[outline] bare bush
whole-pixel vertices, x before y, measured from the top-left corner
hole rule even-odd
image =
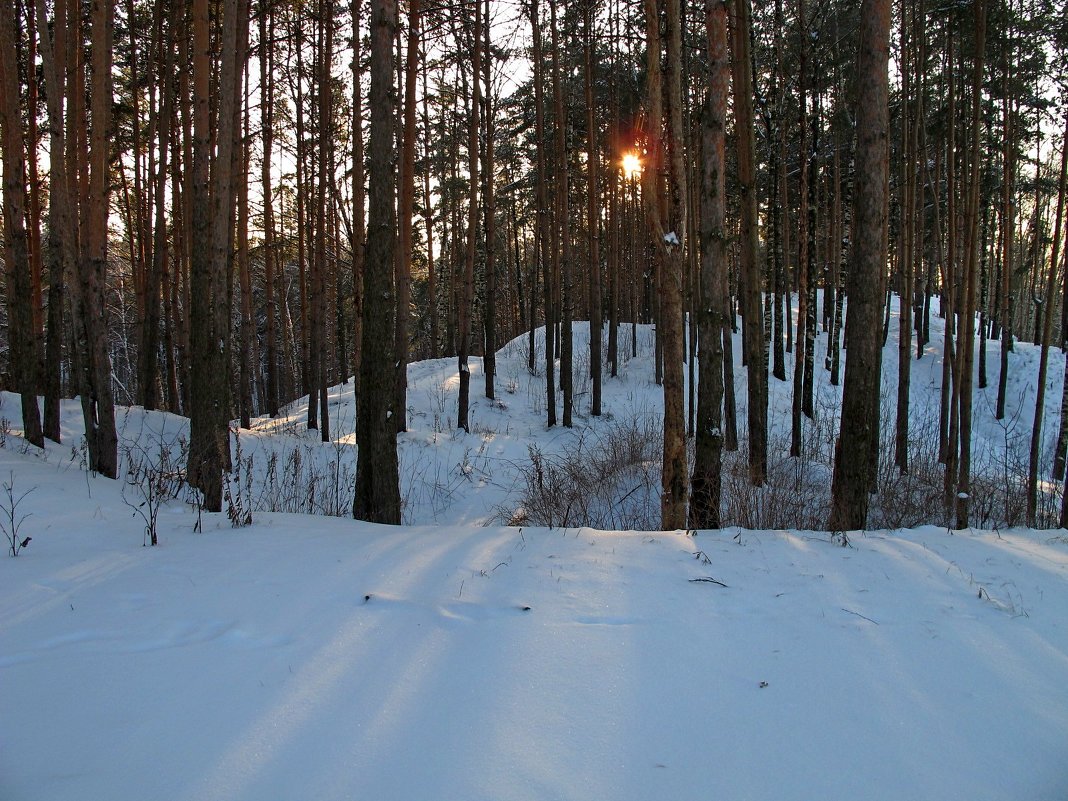
[[[612,423],[606,430],[595,433],[589,429],[582,432],[565,453],[550,456],[543,454],[536,445],[529,446],[530,463],[520,469],[525,485],[520,506],[516,509],[502,510],[501,517],[508,525],[583,526],[613,530],[651,530],[659,527],[659,521],[662,433],[659,422],[648,416],[637,415],[628,420]]]
[[[22,537],[21,529],[25,521],[30,515],[19,513],[19,505],[35,488],[30,489],[19,494],[14,489],[15,482],[13,472],[9,472],[9,480],[2,485],[3,494],[0,498],[0,527],[4,532],[9,544],[9,555],[16,558],[24,548],[28,546],[32,538],[28,536]]]
[[[125,478],[121,491],[123,500],[144,523],[144,544],[158,545],[158,515],[163,503],[177,498],[188,490],[184,469],[187,453],[187,444],[184,438],[176,437],[166,440],[161,432],[158,448],[147,449],[140,438],[127,441],[123,449],[123,461],[125,465]]]
[[[348,516],[351,512],[355,483],[355,459],[345,459],[349,447],[335,442],[332,458],[325,462],[319,458],[322,448],[300,443],[287,451],[272,450],[266,457],[265,467],[254,503],[248,510],[333,516]],[[253,489],[250,481],[245,497],[252,497]],[[252,476],[251,462],[246,472]]]

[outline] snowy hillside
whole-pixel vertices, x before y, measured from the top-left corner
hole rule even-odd
[[[995,529],[953,532],[940,525],[849,534],[848,547],[825,533],[777,528],[663,533],[560,527],[584,514],[625,529],[657,515],[655,462],[646,449],[658,426],[659,390],[652,382],[651,330],[638,327],[639,350],[605,386],[604,416],[588,418],[587,366],[577,370],[576,429],[544,428],[544,380],[527,374],[523,339],[500,351],[496,402],[480,397],[481,373],[473,375],[472,433],[455,432],[455,364],[449,359],[410,366],[408,432],[399,437],[405,528],[380,527],[348,520],[355,456],[351,383],[331,390],[333,443],[303,431],[304,406],[242,432],[230,503],[253,514],[253,525],[234,528],[226,514],[199,516],[176,481],[158,485],[175,498],[146,495],[144,485],[106,481],[83,471],[79,405],[65,407],[65,443],[40,454],[23,446],[17,397],[3,394],[0,499],[29,542],[16,558],[0,558],[0,797],[1,801],[393,799],[411,801],[538,799],[1037,799],[1068,798],[1068,541],[1061,530]],[[992,385],[977,397],[977,461],[991,465],[991,521],[1016,494],[1013,464],[1027,452],[1038,352],[1023,344],[1013,353],[1010,410],[1004,425],[992,419],[998,347],[990,345]],[[793,512],[818,529],[837,395],[820,372],[817,423],[808,425],[804,469],[775,452],[772,467],[807,488]],[[120,414],[124,459],[160,473],[179,465],[187,423],[176,416],[131,409]],[[598,502],[553,505],[528,490],[533,463],[566,494],[567,466],[623,463]],[[937,413],[941,331],[912,375],[918,452]],[[786,494],[745,495],[737,488],[732,515],[785,515]],[[788,436],[789,387],[772,381],[773,450]],[[1064,361],[1058,351],[1051,358],[1047,427],[1056,426]],[[158,498],[159,548],[144,547],[146,515]],[[892,397],[897,352],[891,336],[883,372]],[[893,497],[923,505],[922,486]],[[548,513],[554,527],[532,525]]]

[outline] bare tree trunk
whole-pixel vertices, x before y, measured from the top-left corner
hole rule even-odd
[[[849,307],[846,323],[847,358],[840,435],[836,448],[829,529],[836,531],[863,529],[866,523],[871,482],[872,441],[879,433],[878,415],[872,415],[873,397],[878,399],[880,370],[880,347],[881,275],[887,258],[884,225],[887,215],[888,66],[891,4],[888,0],[864,0],[860,11],[861,28],[856,70],[859,82],[855,186],[853,255],[848,280]]]
[[[350,248],[352,255],[353,310],[353,367],[358,406],[360,402],[364,305],[366,223],[364,146],[363,133],[362,59],[360,34],[362,0],[351,0],[351,10],[353,33],[352,46],[353,50],[352,71],[353,88],[352,105],[353,166],[352,173],[353,221]]]
[[[1046,385],[1048,368],[1048,354],[1052,332],[1052,322],[1054,315],[1055,289],[1057,285],[1057,270],[1060,251],[1066,184],[1068,180],[1068,112],[1066,112],[1055,215],[1055,223],[1049,269],[1045,291],[1043,323],[1040,360],[1036,394],[1036,402],[1029,456],[1029,467],[1027,497],[1027,525],[1032,528],[1036,526],[1038,472],[1041,447]]]
[[[260,69],[262,158],[261,167],[261,189],[263,204],[263,240],[266,370],[266,411],[272,418],[278,416],[280,400],[277,321],[278,315],[277,305],[276,266],[278,262],[276,254],[272,180],[274,95],[273,50],[271,42],[274,32],[273,5],[264,3],[259,15]]]
[[[973,74],[971,124],[969,152],[970,170],[968,204],[966,212],[966,247],[964,277],[964,301],[961,316],[962,328],[959,339],[960,376],[959,409],[959,454],[956,503],[957,528],[967,528],[970,523],[972,402],[973,398],[973,375],[979,227],[980,163],[980,138],[982,91],[986,20],[986,0],[976,0],[976,37]]]
[[[903,4],[900,30],[902,61],[902,111],[901,115],[902,147],[900,186],[900,269],[898,367],[898,377],[895,430],[895,462],[901,474],[909,473],[909,413],[913,319],[912,301],[916,219],[915,186],[916,161],[915,130],[919,123],[918,115],[910,115],[909,107],[916,102],[913,98],[915,51],[919,45],[909,37],[910,20]],[[912,15],[917,13],[913,3]]]
[[[799,156],[800,160],[798,230],[798,304],[797,331],[792,389],[790,457],[800,457],[802,444],[802,410],[804,391],[804,367],[807,360],[807,321],[809,314],[809,283],[812,278],[809,273],[810,224],[809,213],[810,198],[809,183],[815,180],[810,171],[811,167],[808,116],[808,67],[810,44],[804,0],[798,0],[798,24],[800,29],[801,49],[799,70],[800,136]]]
[[[159,39],[163,50],[161,69],[162,108],[158,116],[157,127],[159,159],[156,166],[155,185],[155,211],[151,267],[146,270],[139,356],[138,384],[142,403],[146,409],[156,409],[159,404],[159,362],[162,277],[166,271],[167,251],[167,228],[166,183],[174,98],[173,82],[174,62],[172,40],[176,35],[175,29],[177,17],[176,9],[172,8],[168,18],[167,33],[161,32]]]
[[[319,426],[321,441],[330,442],[329,396],[329,347],[326,325],[328,317],[328,288],[329,284],[327,210],[329,199],[327,184],[334,180],[331,162],[332,114],[331,70],[333,47],[333,0],[321,0],[319,7],[319,35],[318,138],[318,176],[317,185],[313,286],[314,320],[311,321],[314,374],[311,379],[315,382],[319,406]]]
[[[259,361],[254,345],[254,327],[255,321],[253,301],[252,276],[249,252],[249,149],[246,145],[250,138],[247,84],[247,75],[244,89],[239,97],[241,122],[235,128],[235,133],[241,132],[234,145],[239,151],[234,155],[239,171],[237,175],[237,270],[240,282],[241,302],[241,317],[239,327],[239,403],[240,427],[251,428],[251,418],[254,412],[253,364]]]
[[[566,117],[564,109],[557,16],[557,0],[549,0],[551,40],[551,65],[554,114],[554,169],[555,200],[553,238],[554,275],[558,285],[560,301],[560,337],[558,342],[560,357],[560,387],[562,394],[562,425],[571,428],[573,408],[573,338],[572,327],[574,312],[573,266],[571,262],[569,169],[566,142]]]
[[[431,184],[431,152],[428,81],[428,69],[424,43],[422,60],[423,100],[423,125],[426,148],[425,154],[426,162],[423,184],[424,207],[423,211],[426,231],[427,263],[428,310],[430,339],[429,348],[429,357],[436,360],[440,352],[439,335],[438,292],[438,272],[440,268],[435,268],[434,245],[434,215],[432,209]]]
[[[45,411],[43,429],[44,436],[58,443],[61,439],[60,418],[61,371],[62,365],[64,287],[69,277],[74,276],[76,247],[66,157],[67,140],[63,116],[63,106],[67,91],[67,6],[64,0],[54,3],[54,39],[50,32],[43,0],[37,0],[37,15],[40,22],[41,53],[50,137],[50,153],[57,154],[50,164],[49,241],[49,263],[48,322],[45,367]]]
[[[231,218],[232,191],[231,178],[235,92],[237,77],[237,0],[227,0],[223,8],[219,106],[216,129],[217,150],[212,168],[211,148],[209,11],[207,0],[193,0],[194,133],[193,198],[190,334],[190,348],[192,352],[190,442],[187,473],[190,483],[202,492],[205,510],[220,512],[222,500],[222,474],[229,452],[225,353],[229,322],[220,309],[228,295],[229,236],[228,225]]]
[[[395,257],[395,213],[396,175],[392,165],[394,124],[396,116],[391,58],[393,41],[397,25],[396,0],[371,0],[370,166],[369,221],[363,295],[376,301],[364,305],[363,337],[358,409],[360,434],[353,513],[356,519],[399,525],[401,519],[395,423],[392,419],[394,395],[394,295],[391,279]]]
[[[666,530],[681,528],[686,524],[687,489],[688,484],[683,393],[683,361],[682,298],[685,255],[688,243],[685,159],[683,152],[682,100],[681,79],[682,63],[681,14],[678,0],[666,0],[666,74],[662,75],[660,61],[660,25],[656,0],[645,0],[648,82],[648,108],[650,139],[648,163],[642,173],[644,199],[658,264],[663,271],[659,286],[660,312],[657,327],[657,338],[663,350],[664,432],[661,504],[661,526]],[[661,170],[667,173],[667,196],[660,174]]]
[[[712,0],[705,0],[705,21],[709,70],[709,85],[705,100],[702,130],[703,153],[701,175],[701,243],[700,296],[697,302],[699,349],[699,384],[694,466],[691,478],[690,526],[694,528],[720,528],[723,377],[723,340],[726,279],[728,269],[725,226],[725,182],[726,100],[729,89],[729,61],[727,49],[726,4]]]
[[[36,389],[36,355],[34,342],[30,254],[26,226],[25,194],[26,190],[25,145],[22,132],[17,65],[15,6],[5,2],[0,9],[0,135],[3,146],[3,191],[4,257],[7,275],[7,292],[9,355],[11,378],[21,397],[24,436],[27,442],[43,448],[44,438]]]
[[[83,244],[80,287],[85,349],[83,362],[86,380],[82,394],[82,405],[91,469],[110,478],[118,478],[117,436],[111,380],[111,364],[107,347],[107,330],[105,318],[105,286],[108,254],[107,225],[109,207],[111,112],[112,95],[111,70],[113,8],[111,0],[93,0],[90,11],[92,51],[91,55],[92,81],[88,163],[89,169],[88,193],[82,216]]]
[[[602,309],[600,260],[599,161],[593,80],[595,56],[595,37],[594,32],[595,0],[587,0],[584,9],[585,38],[584,42],[585,92],[587,135],[587,168],[588,172],[587,217],[589,243],[588,256],[590,284],[589,299],[590,323],[590,368],[592,385],[591,404],[591,416],[601,416],[602,375]]]
[[[41,183],[39,171],[39,145],[40,138],[38,124],[39,98],[39,85],[36,75],[38,26],[34,2],[27,0],[24,5],[27,28],[27,65],[33,65],[32,79],[28,80],[26,95],[27,121],[27,159],[29,192],[28,225],[28,241],[30,266],[31,329],[34,354],[34,384],[43,388],[44,353],[42,349],[44,344],[43,263],[41,228]],[[42,24],[46,24],[46,17],[41,17]]]
[[[545,343],[547,425],[551,427],[557,424],[555,380],[553,276],[551,260],[546,257],[549,247],[549,210],[546,188],[546,161],[544,149],[544,109],[543,86],[544,80],[543,53],[541,39],[541,22],[538,7],[538,0],[531,0],[530,10],[533,44],[533,64],[535,91],[535,129],[537,165],[535,222],[540,252],[539,256],[543,272],[543,296]]]
[[[485,340],[483,367],[486,397],[493,400],[496,368],[497,328],[496,316],[497,302],[497,290],[495,252],[496,238],[494,167],[495,114],[492,81],[492,62],[490,12],[490,2],[485,0],[485,19],[483,43],[476,42],[476,47],[483,46],[482,64],[485,87],[485,144],[483,149],[484,207],[485,273],[485,301],[483,305],[483,317]]]
[[[396,283],[398,307],[396,321],[395,354],[396,359],[395,380],[395,422],[398,433],[406,430],[407,403],[406,398],[409,337],[408,328],[410,297],[415,175],[416,88],[419,64],[419,44],[422,0],[411,0],[409,6],[406,53],[402,145],[401,153],[398,258]]]
[[[752,60],[750,56],[750,0],[732,0],[729,9],[733,90],[737,137],[738,178],[742,191],[739,272],[743,279],[744,346],[748,373],[748,399],[749,479],[754,486],[762,486],[767,479],[767,373],[764,361],[764,333],[761,309],[761,272],[757,262],[757,235],[756,180],[754,163],[755,137],[753,118],[753,89]]]
[[[481,3],[476,1],[474,8],[472,63],[470,114],[468,121],[469,199],[466,252],[461,300],[459,305],[458,356],[459,388],[457,426],[469,432],[470,372],[469,361],[474,295],[474,272],[477,245],[479,181],[479,149],[478,142],[481,96],[479,80],[481,48],[477,46],[482,34]]]

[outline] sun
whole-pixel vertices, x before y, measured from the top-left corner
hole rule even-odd
[[[629,179],[638,177],[642,170],[642,165],[639,156],[635,153],[627,153],[623,156],[621,164],[625,178]]]

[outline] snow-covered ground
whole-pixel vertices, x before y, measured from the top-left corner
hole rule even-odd
[[[64,412],[65,443],[36,454],[11,430],[0,450],[0,484],[12,485],[21,535],[33,538],[17,558],[0,558],[0,801],[128,800],[483,799],[1030,799],[1068,799],[1068,541],[1063,530],[950,531],[943,527],[852,533],[846,548],[825,533],[800,531],[645,532],[500,526],[519,508],[531,446],[552,457],[583,440],[591,449],[614,423],[657,420],[660,392],[652,382],[649,329],[638,328],[639,351],[605,387],[605,419],[588,418],[588,395],[577,394],[575,430],[544,428],[544,381],[526,373],[523,340],[501,351],[495,403],[479,396],[482,374],[474,371],[471,434],[455,431],[455,365],[451,359],[411,365],[407,432],[400,439],[405,528],[270,510],[346,511],[354,467],[351,384],[332,389],[333,443],[302,432],[304,406],[294,403],[287,418],[260,421],[240,438],[244,481],[233,489],[237,503],[255,507],[253,525],[234,529],[226,515],[199,515],[180,498],[161,505],[158,548],[146,548],[139,488],[86,475],[80,450],[80,408],[72,401]],[[1006,424],[993,421],[997,344],[991,346],[991,384],[976,400],[978,448],[1029,437],[1038,351],[1018,344]],[[119,415],[126,458],[180,449],[187,423],[175,416],[132,409]],[[928,355],[912,364],[917,420],[937,401],[939,331]],[[1051,358],[1047,426],[1056,426],[1064,361],[1058,351]],[[771,420],[788,434],[789,389],[773,382]],[[0,415],[18,429],[18,398],[3,394]],[[820,406],[833,420],[836,392],[823,388]],[[896,365],[893,336],[886,351],[888,388]],[[585,393],[588,368],[578,365],[577,393]]]

